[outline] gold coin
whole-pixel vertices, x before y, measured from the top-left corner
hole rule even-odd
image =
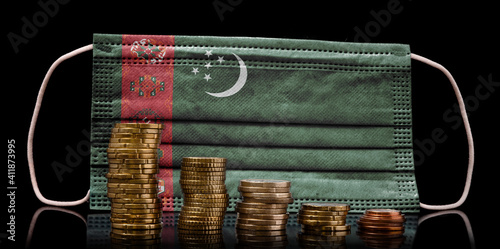
[[[365,215],[374,216],[390,216],[388,217],[397,216],[401,216],[401,211],[393,209],[369,209],[365,211]]]
[[[196,175],[190,175],[182,174],[182,171],[181,173],[180,180],[184,180],[199,181],[224,181],[225,183],[226,177],[225,175],[218,176]]]
[[[181,208],[182,211],[186,211],[201,212],[224,212],[226,211],[226,207],[201,207],[189,206],[183,205]]]
[[[134,189],[149,189],[153,188],[155,189],[159,186],[156,184],[143,184],[125,183],[109,183],[108,181],[107,186],[109,188],[115,188]]]
[[[364,215],[366,216],[362,216],[359,220],[366,222],[381,223],[403,223],[407,220],[402,216],[389,216],[385,217],[377,216],[368,216]]]
[[[107,156],[108,159],[156,159],[158,158],[158,154],[157,153],[151,154],[146,154],[128,153],[130,154],[124,153],[108,153]]]
[[[286,229],[286,225],[263,225],[245,224],[237,223],[236,226],[236,228],[240,229],[253,230],[284,230]]]
[[[279,220],[287,219],[289,218],[289,214],[288,213],[282,214],[258,214],[252,213],[254,214],[246,213],[237,213],[237,218],[257,219]]]
[[[150,194],[157,193],[158,191],[157,184],[155,188],[144,189],[130,188],[131,189],[123,188],[114,188],[108,187],[107,190],[108,193],[120,193],[139,194]]]
[[[162,221],[162,219],[160,218],[148,219],[127,218],[110,218],[111,222],[119,223],[123,223],[142,224],[148,224],[161,223]]]
[[[146,143],[144,144],[151,143],[158,143],[161,141],[158,139],[150,139],[132,138],[110,138],[109,141],[109,143]],[[149,142],[144,142],[147,141]]]
[[[158,164],[160,160],[156,159],[108,159],[108,163],[111,164]]]
[[[261,203],[276,204],[289,203],[293,203],[294,199],[292,198],[275,198],[277,199],[269,198],[256,198],[244,197],[243,200],[244,202]]]
[[[217,208],[226,208],[229,206],[228,202],[210,203],[203,202],[189,201],[184,200],[184,205],[187,206],[199,207],[206,208],[210,207]]]
[[[346,211],[326,211],[308,210],[300,209],[299,212],[300,215],[304,215],[321,216],[346,216],[348,212]]]
[[[162,213],[158,213],[142,214],[121,213],[117,213],[111,212],[111,218],[138,219],[161,219],[162,217]]]
[[[178,225],[193,226],[222,226],[224,222],[224,220],[207,221],[191,220],[183,218],[179,218],[178,223]]]
[[[209,163],[191,162],[183,162],[182,161],[181,166],[192,167],[212,168],[225,168],[226,166],[226,164],[224,163]]]
[[[240,180],[240,186],[260,187],[269,188],[289,188],[290,186],[290,181],[283,180],[263,179],[243,179],[245,180]]]
[[[108,146],[110,148],[135,148],[150,149],[152,148],[157,149],[159,146],[159,144],[154,144],[136,143],[109,143]]]
[[[181,212],[180,214],[184,216],[199,216],[210,217],[225,216],[226,211],[209,212],[207,211],[198,212],[196,211],[190,211],[182,210],[181,208]]]
[[[269,220],[261,219],[243,218],[238,218],[237,221],[237,223],[245,224],[264,225],[286,225],[288,221],[287,219],[279,220]]]
[[[147,175],[152,174],[158,174],[159,172],[159,168],[155,168],[153,169],[149,168],[145,169],[141,168],[137,169],[119,168],[109,168],[108,172],[111,173],[120,173],[139,174],[143,174]]]
[[[346,220],[333,221],[323,220],[310,220],[298,219],[297,221],[299,224],[311,226],[332,226],[345,225],[346,221]]]
[[[236,208],[235,211],[240,213],[255,214],[283,214],[287,213],[287,208],[275,209],[265,209],[247,208]]]
[[[227,190],[225,189],[209,189],[196,188],[192,189],[182,189],[182,193],[186,195],[187,194],[223,194],[227,193]]]
[[[299,219],[306,220],[322,220],[333,221],[337,221],[346,220],[346,216],[344,215],[336,215],[326,216],[308,215],[304,215],[298,214],[297,217],[298,221]]]
[[[154,169],[159,168],[158,164],[108,164],[109,168],[116,169]]]
[[[153,154],[158,152],[158,150],[156,149],[143,149],[125,148],[108,148],[107,151],[107,153],[129,153],[148,154]]]
[[[218,157],[183,157],[182,160],[182,162],[199,162],[216,163],[224,163],[228,160],[226,158]]]
[[[245,197],[256,198],[291,198],[292,196],[292,194],[288,192],[289,193],[261,193],[245,192],[241,192],[241,196]]]
[[[222,193],[224,194],[184,194],[184,198],[205,199],[228,199],[229,197],[230,196],[226,193]]]
[[[179,215],[179,220],[184,219],[184,220],[197,221],[223,221],[225,217],[223,216],[205,217],[207,216],[193,216]]]
[[[162,210],[160,209],[133,209],[115,208],[111,208],[111,212],[113,213],[122,214],[147,214],[162,213]]]
[[[183,170],[185,171],[181,171],[181,176],[186,176],[186,177],[190,176],[203,177],[225,177],[226,173],[225,171],[189,171]]]
[[[160,209],[162,206],[162,204],[160,203],[144,204],[130,203],[119,203],[111,202],[111,208],[126,209]]]
[[[257,203],[252,203],[239,201],[237,202],[236,203],[236,208],[247,208],[266,209],[279,209],[288,208],[288,204],[275,204]]]
[[[123,173],[106,173],[105,177],[108,179],[121,179],[125,180],[126,179],[157,179],[157,174],[141,174]]]
[[[192,203],[211,204],[219,204],[226,203],[226,205],[229,201],[229,199],[227,198],[223,198],[219,199],[215,198],[188,198],[184,197],[183,199],[184,203]]]
[[[110,138],[136,138],[143,139],[141,138],[150,139],[161,139],[161,134],[151,134],[131,133],[111,133]]]
[[[108,183],[118,183],[143,184],[158,184],[158,179],[146,179],[148,178],[142,179],[120,179],[110,178],[109,180],[108,178]]]
[[[157,229],[139,230],[129,230],[123,229],[111,228],[111,233],[118,234],[125,234],[123,235],[130,234],[145,235],[154,234],[158,234],[162,232],[162,229]],[[118,223],[120,223],[119,221]]]
[[[185,166],[181,165],[181,172],[186,171],[192,171],[199,172],[197,171],[204,172],[225,172],[226,168],[224,167],[199,167]]]
[[[323,202],[318,202],[314,203],[310,202],[311,203],[302,203],[301,208],[301,209],[306,210],[328,211],[346,211],[350,210],[350,205],[348,204],[339,203]]]
[[[350,230],[352,226],[348,225],[344,225],[326,226],[317,226],[301,225],[303,230],[321,231],[341,231]]]
[[[112,201],[112,203],[121,204],[157,204],[155,203],[161,204],[161,201],[159,197],[155,197],[157,198],[145,199],[136,199],[118,198],[114,198]]]
[[[162,224],[137,224],[119,223],[111,223],[111,227],[113,228],[122,229],[158,229],[162,228]]]
[[[180,186],[186,185],[190,186],[197,185],[201,185],[206,186],[213,185],[220,186],[224,185],[225,187],[225,181],[207,180],[184,180],[182,179],[178,182],[182,185]]]
[[[108,192],[107,195],[108,197],[113,199],[118,198],[124,198],[126,199],[135,198],[142,199],[140,198],[146,199],[150,199],[159,197],[157,193],[151,194],[152,193],[140,194],[122,193],[112,193]]]
[[[236,229],[237,235],[254,236],[279,236],[286,235],[286,230],[252,230],[240,229]]]
[[[157,129],[164,129],[165,127],[165,125],[164,124],[152,123],[115,123],[114,127],[117,128],[138,128]]]
[[[238,190],[241,192],[263,193],[286,193],[290,192],[290,188],[274,188],[258,187],[240,186],[238,186]]]

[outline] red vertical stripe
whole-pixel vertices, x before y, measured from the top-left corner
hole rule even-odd
[[[160,195],[164,203],[173,201],[172,147],[171,145],[172,139],[172,108],[174,61],[174,45],[175,41],[174,36],[142,35],[122,35],[122,86],[121,119],[125,122],[163,123],[166,127],[162,134],[162,139],[161,154],[160,163],[161,167],[158,176],[161,181],[160,186]],[[173,203],[170,205],[164,205],[164,211],[173,211]]]

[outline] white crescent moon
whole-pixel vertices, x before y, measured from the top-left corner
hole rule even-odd
[[[215,97],[227,97],[231,96],[235,94],[242,89],[246,82],[247,78],[247,70],[246,66],[244,62],[240,57],[233,53],[233,54],[237,59],[239,63],[240,69],[240,74],[238,79],[234,85],[230,88],[227,90],[223,92],[215,93],[206,92],[206,93]]]

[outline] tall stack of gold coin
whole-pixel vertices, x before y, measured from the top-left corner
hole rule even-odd
[[[398,248],[405,242],[404,231],[404,223],[406,220],[401,211],[393,209],[367,209],[364,214],[357,222],[358,226],[357,235],[365,242],[367,246],[375,248]]]
[[[111,200],[111,237],[113,244],[141,246],[158,245],[161,241],[162,215],[161,202],[158,196],[158,183],[157,174],[159,170],[158,165],[158,148],[161,137],[161,133],[164,128],[162,124],[128,123],[117,123],[112,130],[107,153],[108,157],[109,171],[105,176],[108,180],[107,187],[108,196]]]
[[[179,240],[184,247],[190,247],[203,246],[207,248],[218,248],[223,246],[222,231],[226,210],[229,203],[229,199],[225,183],[226,158],[217,157],[186,157],[182,158],[180,183],[184,198],[177,226],[178,230]]]
[[[319,246],[315,243],[327,241],[336,247],[336,248],[345,246],[346,242],[344,237],[350,234],[350,225],[346,224],[346,220],[347,214],[350,209],[349,204],[335,203],[328,203],[303,203],[297,217],[297,222],[302,225],[302,230],[298,237],[300,244],[305,247],[314,246],[312,247]]]
[[[287,212],[288,204],[293,203],[293,199],[290,190],[290,181],[282,180],[258,179],[242,179],[238,188],[243,200],[236,203],[236,210],[238,214],[236,223],[238,243],[242,245],[256,246],[263,243],[269,246],[280,247],[287,245],[286,227],[289,215]]]

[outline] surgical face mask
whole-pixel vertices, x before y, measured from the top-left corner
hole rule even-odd
[[[160,159],[159,188],[165,211],[178,210],[183,202],[179,182],[181,157],[190,156],[210,156],[227,158],[226,184],[232,204],[240,198],[237,189],[240,180],[250,178],[285,179],[292,182],[291,191],[295,200],[289,209],[297,211],[302,202],[321,201],[350,203],[352,212],[361,212],[369,208],[394,208],[407,212],[418,212],[419,208],[442,209],[457,207],[465,201],[469,190],[474,158],[472,138],[463,102],[456,84],[449,72],[437,63],[411,53],[408,44],[369,44],[305,40],[239,37],[227,37],[95,34],[93,44],[74,51],[62,57],[53,64],[43,82],[35,109],[28,139],[28,157],[32,182],[37,196],[42,202],[53,205],[76,205],[90,200],[90,209],[110,210],[109,200],[106,196],[107,148],[112,125],[117,122],[151,122],[165,124],[159,151]],[[45,199],[37,187],[32,156],[34,129],[44,90],[55,67],[67,58],[93,49],[93,76],[92,89],[90,191],[83,199],[72,202],[58,202]],[[457,203],[446,205],[429,205],[420,203],[415,176],[412,139],[411,58],[440,69],[447,75],[457,95],[469,142],[469,168],[463,195]]]

